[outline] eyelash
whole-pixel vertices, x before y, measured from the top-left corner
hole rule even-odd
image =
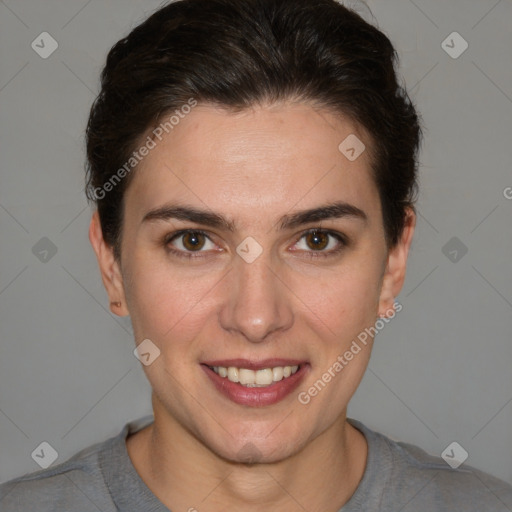
[[[300,236],[299,236],[294,245],[295,245],[306,236],[313,233],[324,234],[334,238],[339,242],[339,245],[334,249],[327,251],[322,250],[316,251],[306,251],[311,259],[320,258],[327,258],[335,256],[340,253],[343,249],[349,245],[345,236],[336,232],[320,228],[313,228],[303,232]],[[172,248],[170,245],[173,241],[184,235],[191,233],[201,234],[213,242],[205,231],[198,229],[187,229],[171,233],[164,237],[163,244],[166,247],[167,251],[178,257],[190,259],[195,258],[202,258],[209,256],[206,254],[201,254],[206,251],[184,251]]]

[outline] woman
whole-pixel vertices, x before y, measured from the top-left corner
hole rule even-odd
[[[512,510],[512,487],[468,465],[456,468],[412,445],[396,442],[345,416],[348,404],[365,373],[378,323],[388,322],[401,307],[395,300],[401,289],[414,230],[417,159],[421,131],[416,110],[397,81],[395,51],[385,35],[333,0],[181,0],[163,7],[112,48],[102,75],[102,89],[92,108],[87,129],[88,197],[97,204],[89,232],[113,313],[132,318],[137,353],[151,385],[154,417],[129,423],[117,437],[84,450],[65,463],[2,485],[2,510],[203,511],[239,510],[376,511]]]

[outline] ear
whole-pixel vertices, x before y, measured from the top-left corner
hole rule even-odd
[[[89,239],[97,257],[103,283],[108,294],[111,312],[120,316],[125,316],[129,315],[126,302],[123,281],[119,263],[114,256],[113,248],[105,243],[103,236],[98,211],[96,210],[93,215],[90,223],[89,232]]]
[[[404,228],[400,239],[396,245],[389,250],[387,260],[386,266],[383,277],[378,309],[380,317],[387,317],[387,313],[394,310],[395,297],[400,293],[405,279],[407,260],[411,244],[416,223],[416,216],[414,212],[411,208],[406,208]]]

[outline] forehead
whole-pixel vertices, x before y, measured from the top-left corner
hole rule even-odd
[[[368,209],[373,204],[378,207],[378,194],[370,172],[371,142],[365,131],[346,118],[305,104],[286,104],[256,107],[235,113],[209,105],[199,104],[180,120],[161,140],[155,139],[156,145],[137,167],[134,178],[126,193],[126,204],[134,214],[140,217],[147,209],[172,200],[178,200],[235,216],[253,212],[261,220],[266,212],[274,213],[278,210],[289,210],[295,205],[301,208],[314,207],[320,202],[343,200]]]

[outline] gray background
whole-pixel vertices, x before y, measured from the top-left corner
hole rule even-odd
[[[512,483],[512,314],[512,238],[511,234],[512,188],[512,2],[508,0],[389,0],[368,2],[379,25],[398,47],[403,75],[427,127],[422,157],[419,219],[405,286],[398,299],[404,308],[378,336],[367,374],[349,407],[349,415],[396,439],[410,442],[438,455],[454,440],[470,453],[466,462]],[[0,482],[39,468],[30,454],[44,440],[57,449],[60,463],[82,448],[118,433],[126,421],[151,413],[149,385],[133,352],[134,345],[129,320],[111,315],[87,232],[91,212],[83,194],[84,130],[90,105],[98,89],[99,74],[109,47],[161,4],[157,1],[115,0],[66,1],[6,0],[0,3],[0,175],[0,339]],[[44,30],[50,33],[60,46],[48,59],[42,59],[30,45]],[[455,30],[470,44],[459,58],[451,58],[440,44]],[[58,252],[43,254],[50,246],[47,237]],[[457,51],[461,41],[448,42]]]

